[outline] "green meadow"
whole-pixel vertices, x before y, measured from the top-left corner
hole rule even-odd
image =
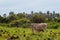
[[[36,30],[34,34],[31,29],[32,28],[23,28],[19,27],[21,28],[13,27],[12,28],[0,26],[0,40],[60,40],[60,29],[48,29],[44,32],[38,32]]]

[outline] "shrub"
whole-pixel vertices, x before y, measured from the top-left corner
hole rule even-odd
[[[34,23],[37,23],[46,22],[46,17],[42,15],[37,14],[33,14],[35,15],[32,15],[31,21]]]
[[[54,21],[56,22],[60,22],[60,18],[55,18]]]
[[[17,26],[18,27],[28,27],[30,23],[30,20],[26,18],[21,18],[23,19],[16,20],[11,22],[9,25],[11,27]]]
[[[58,23],[54,22],[48,24],[48,28],[54,29],[58,29],[59,25]]]

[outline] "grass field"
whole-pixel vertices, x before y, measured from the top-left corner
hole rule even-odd
[[[36,32],[34,34],[30,28],[18,28],[14,27],[12,28],[4,27],[0,26],[0,40],[60,40],[60,29],[47,29],[47,31],[43,32]]]

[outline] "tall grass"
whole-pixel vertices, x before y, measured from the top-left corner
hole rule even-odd
[[[31,28],[23,28],[19,27],[21,28],[14,27],[10,28],[11,27],[4,27],[0,26],[0,40],[60,40],[60,29],[47,29],[47,31],[43,32],[35,32],[34,35],[32,31]]]

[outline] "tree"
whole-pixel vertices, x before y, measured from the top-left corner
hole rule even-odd
[[[31,14],[27,14],[26,17],[31,20]]]
[[[6,14],[3,14],[3,17],[6,18]]]
[[[10,12],[9,15],[10,16],[14,15],[14,12]]]
[[[9,21],[10,22],[18,19],[19,18],[15,15],[11,15],[13,16],[8,16],[7,18]]]
[[[55,23],[56,22],[60,22],[60,18],[54,18]]]
[[[0,24],[2,21],[3,17],[0,15]]]
[[[10,22],[9,26],[12,27],[28,27],[30,23],[30,20],[26,18],[23,18],[21,19]]]
[[[7,23],[5,24],[9,23],[9,20],[7,18],[2,18],[2,22],[1,20],[2,23]]]
[[[43,14],[40,10],[39,13],[41,16]]]
[[[33,14],[33,11],[31,11],[31,14]]]
[[[19,17],[15,14],[13,13],[15,12],[10,12],[9,16],[5,17],[7,18],[9,23],[12,21],[19,19],[17,18]]]
[[[54,14],[50,13],[50,17],[54,16],[52,15]]]
[[[58,18],[60,16],[58,12],[56,15]]]
[[[53,18],[57,17],[55,15],[55,11],[53,11]]]
[[[50,12],[48,10],[47,13],[47,18],[49,18],[50,14],[49,16]]]
[[[18,19],[22,18],[26,18],[26,15],[21,13],[19,13],[16,15],[20,18]]]
[[[46,20],[45,16],[39,15],[40,14],[35,14],[33,15],[32,16],[31,22],[32,21],[34,23],[39,23],[47,21]]]
[[[22,13],[25,14],[25,12]]]
[[[51,12],[47,11],[47,15],[49,15],[49,13]]]
[[[53,20],[51,16],[49,19],[48,17],[48,22],[53,22]]]

